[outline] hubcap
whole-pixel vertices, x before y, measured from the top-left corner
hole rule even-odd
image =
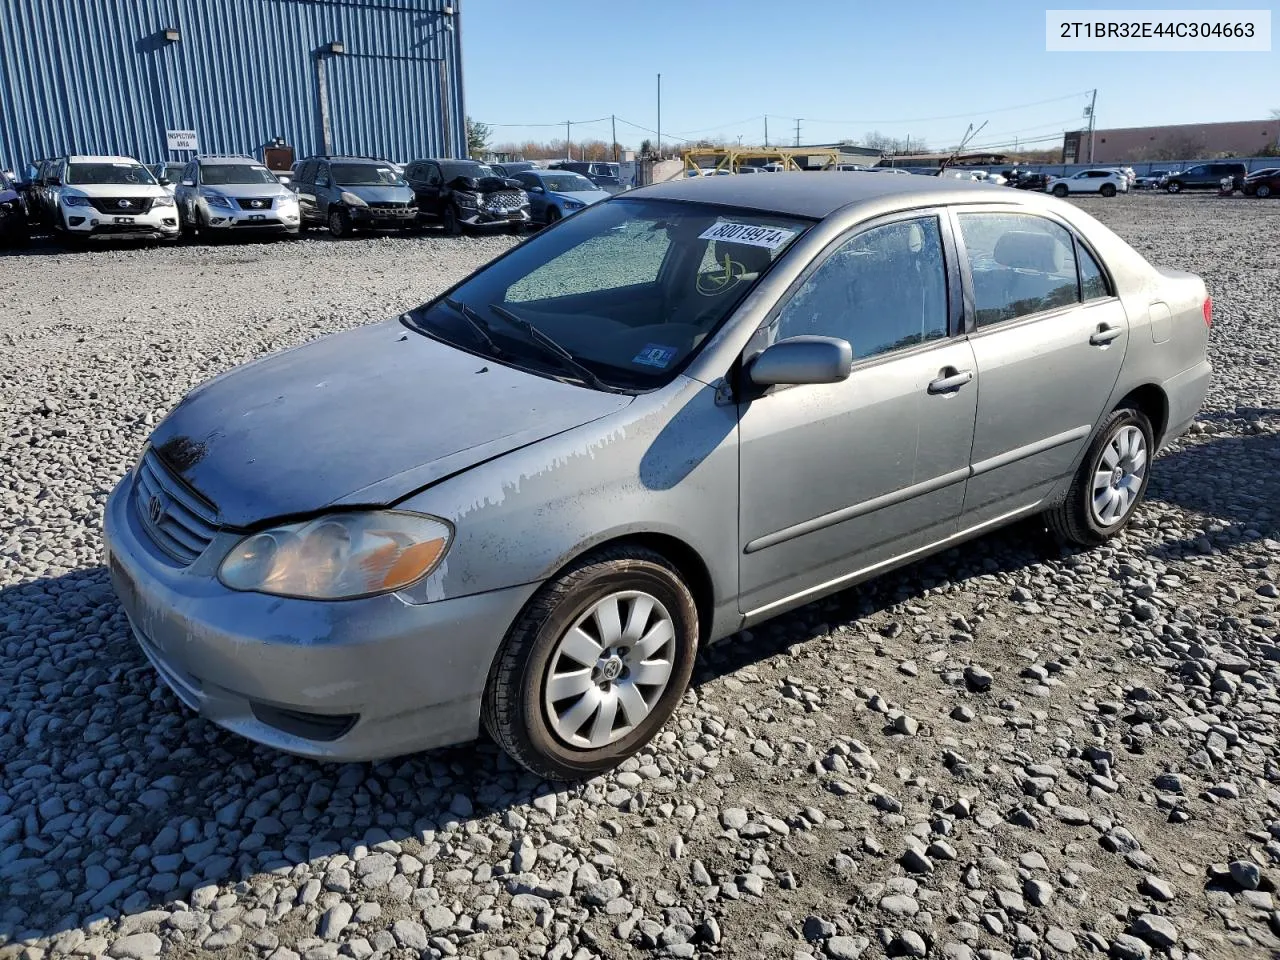
[[[604,747],[630,734],[652,711],[666,689],[673,668],[675,649],[675,626],[667,609],[654,597],[638,590],[613,593],[597,602],[568,629],[553,652],[543,686],[543,704],[553,733],[568,746],[589,749]]]
[[[1130,424],[1118,430],[1105,446],[1095,467],[1091,503],[1091,510],[1095,522],[1104,527],[1113,526],[1123,521],[1133,509],[1141,490],[1148,463],[1147,445],[1142,430]]]

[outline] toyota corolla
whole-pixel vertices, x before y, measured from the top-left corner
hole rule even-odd
[[[766,178],[728,177],[653,185],[592,206],[536,235],[430,301],[397,318],[337,334],[237,368],[194,389],[162,422],[106,506],[109,571],[142,649],[182,702],[244,737],[307,757],[353,760],[392,756],[472,739],[483,729],[528,769],[555,779],[587,776],[615,765],[650,740],[681,702],[698,648],[773,616],[1018,519],[1039,515],[1067,542],[1095,546],[1120,533],[1140,506],[1158,449],[1189,426],[1207,391],[1211,302],[1199,277],[1151,264],[1087,213],[1052,197],[933,178],[798,173]]]

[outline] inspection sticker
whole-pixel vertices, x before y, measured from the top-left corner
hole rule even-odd
[[[736,243],[766,248],[771,250],[779,248],[795,236],[795,231],[771,227],[730,222],[719,222],[700,234],[699,239],[713,240]]]
[[[649,343],[633,358],[632,363],[663,369],[667,367],[676,353],[676,348],[657,344]]]

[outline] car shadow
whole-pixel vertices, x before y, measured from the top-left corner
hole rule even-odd
[[[0,675],[0,885],[0,942],[48,937],[188,899],[197,887],[230,884],[389,841],[414,840],[429,847],[438,838],[465,837],[471,820],[496,820],[512,809],[531,823],[550,823],[554,806],[595,787],[546,783],[520,769],[488,741],[375,763],[335,764],[295,759],[234,736],[186,709],[160,681],[133,639],[101,565],[0,589],[0,623],[8,631]],[[932,588],[1035,565],[1067,555],[1036,520],[1024,521],[790,612],[701,651],[693,681],[698,686],[770,658],[831,630],[892,609]],[[1275,534],[1280,491],[1280,434],[1202,439],[1159,458],[1149,489],[1149,497],[1215,518],[1223,529],[1214,535],[1216,548]],[[501,881],[510,864],[501,850],[478,862]],[[1175,557],[1198,546],[1194,540],[1163,543],[1150,553]],[[691,767],[674,775],[691,780],[706,774]],[[1245,475],[1256,478],[1249,486],[1227,482]]]

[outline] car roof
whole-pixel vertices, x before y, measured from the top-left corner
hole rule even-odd
[[[874,177],[858,171],[786,171],[769,178],[731,176],[680,178],[631,191],[627,196],[709,203],[812,218],[824,218],[844,206],[891,197],[902,199],[905,206],[917,200],[933,203],[953,202],[958,194],[962,202],[992,196],[993,187],[978,182],[923,176],[895,177]],[[1001,200],[1011,199],[1000,193]]]
[[[101,155],[71,155],[67,157],[67,163],[138,163],[134,158],[123,156]]]

